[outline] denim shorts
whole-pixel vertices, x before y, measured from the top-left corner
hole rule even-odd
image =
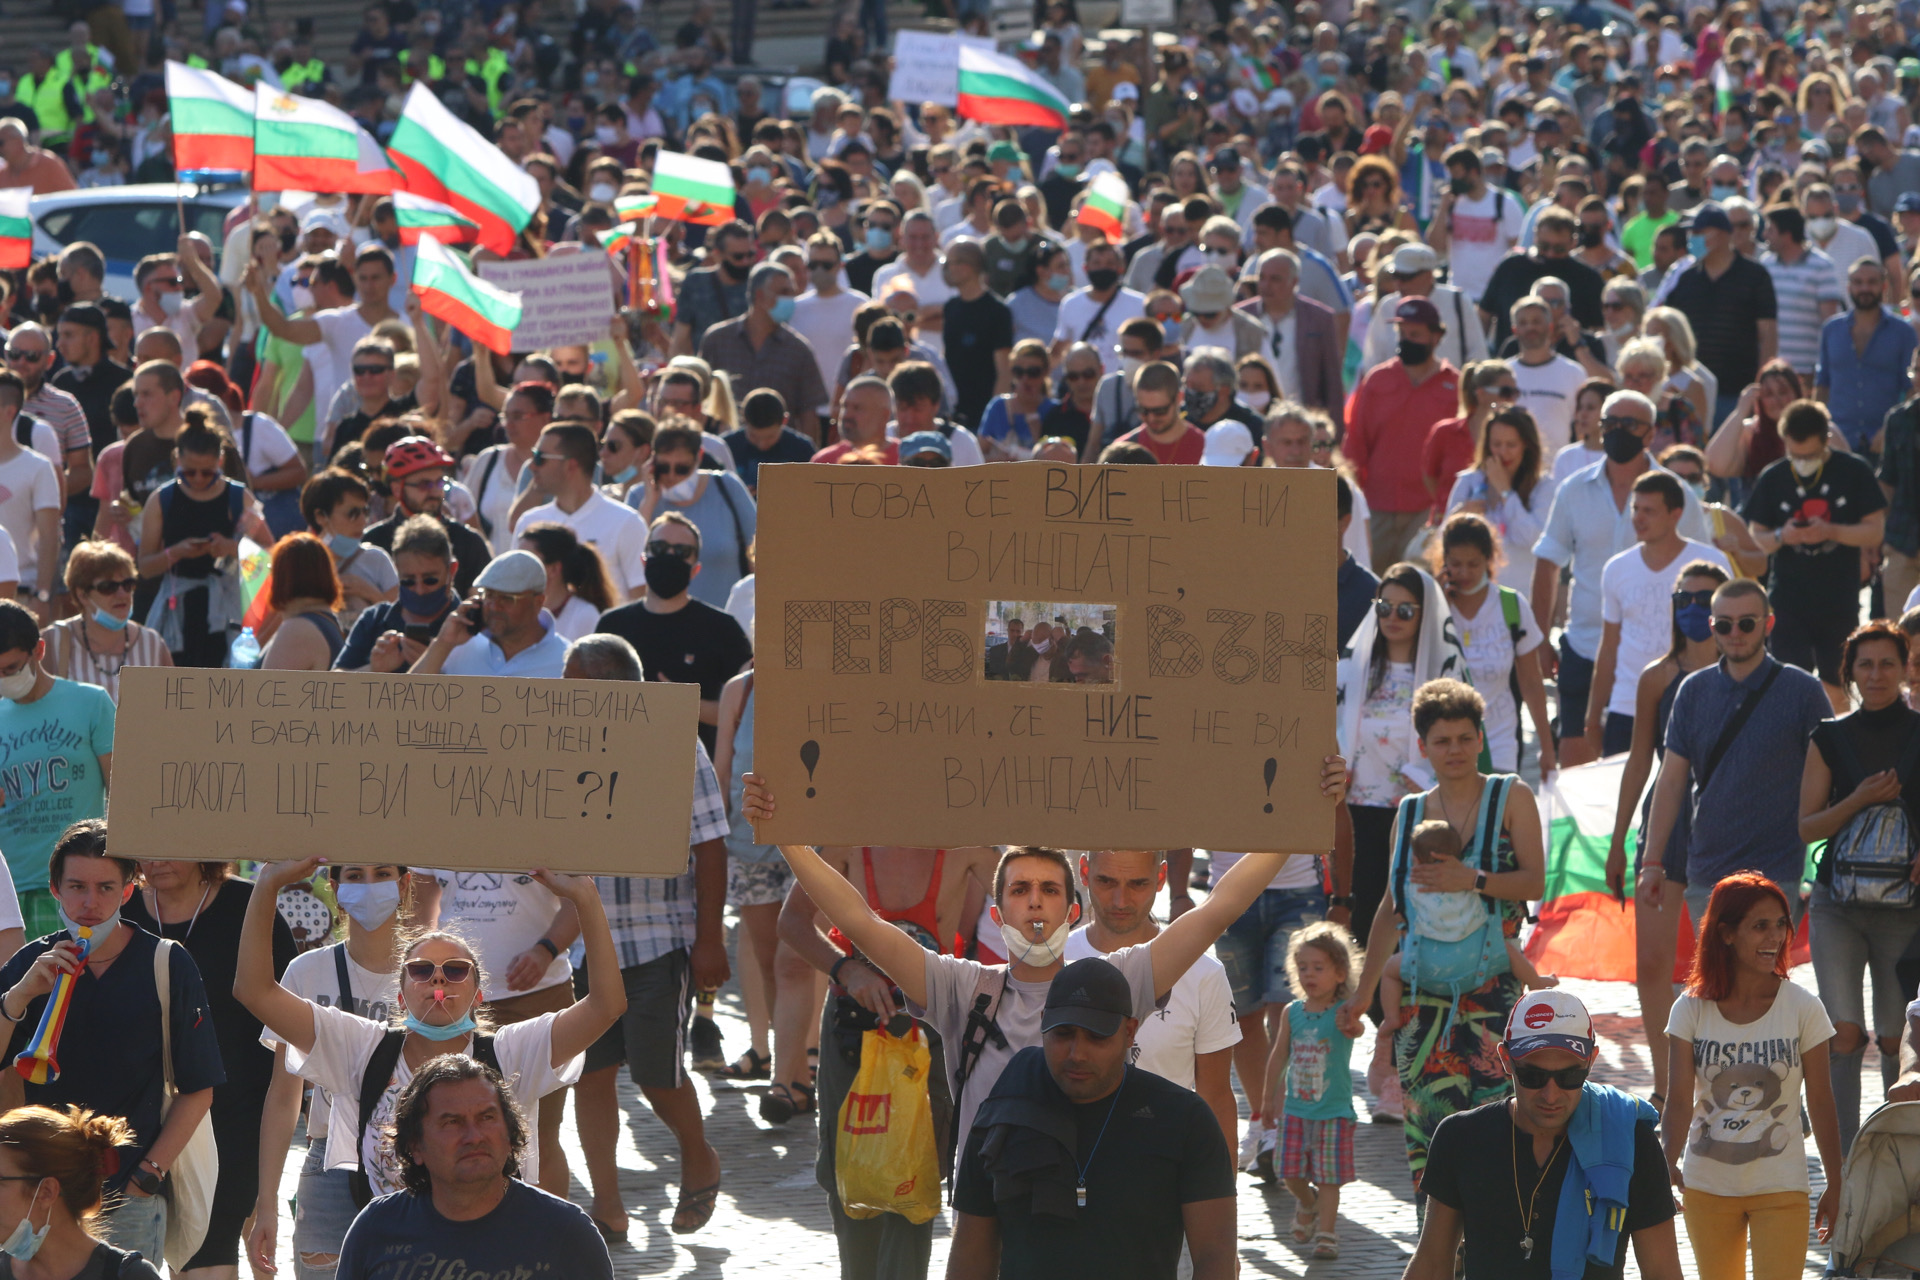
[[[297,1274],[302,1279],[334,1275],[337,1263],[315,1268],[300,1261],[301,1254],[337,1255],[341,1250],[346,1232],[358,1212],[352,1197],[350,1172],[344,1169],[323,1169],[326,1144],[324,1137],[311,1143],[300,1173],[294,1211],[292,1238]]]
[[[1327,908],[1326,894],[1319,887],[1265,890],[1215,943],[1215,955],[1226,970],[1237,1012],[1244,1017],[1263,1005],[1284,1003],[1294,998],[1287,976],[1286,962],[1292,935],[1298,928],[1325,919]]]

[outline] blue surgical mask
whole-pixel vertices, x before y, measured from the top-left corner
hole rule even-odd
[[[113,914],[105,920],[89,927],[91,931],[91,940],[83,945],[90,950],[92,945],[102,942],[115,932],[121,922],[121,911],[117,907]],[[77,941],[81,939],[80,931],[83,926],[76,923],[65,913],[64,908],[56,902],[57,916],[63,928],[71,938]]]
[[[1703,260],[1707,256],[1708,248],[1704,235],[1696,234],[1689,236],[1688,241],[1689,252],[1697,260]]]
[[[764,166],[752,166],[747,169],[747,181],[749,185],[763,185],[771,181],[771,171]]]
[[[1063,273],[1054,273],[1048,277],[1049,288],[1064,293],[1072,288],[1072,280],[1070,275]]]
[[[0,1246],[0,1251],[20,1262],[29,1261],[35,1257],[51,1228],[52,1211],[50,1207],[47,1223],[36,1231],[31,1224],[33,1202],[30,1202],[27,1212],[14,1230]],[[35,1197],[36,1202],[38,1192],[36,1186]]]
[[[400,900],[399,882],[395,881],[344,883],[335,886],[335,898],[343,910],[364,929],[371,930],[381,927],[396,913]]]
[[[341,533],[328,533],[327,538],[328,548],[336,558],[343,560],[357,554],[362,544],[359,539]]]
[[[443,1026],[425,1023],[410,1013],[404,1018],[404,1025],[407,1030],[433,1041],[442,1042],[457,1039],[474,1031],[478,1025],[470,1011],[456,1022]]]
[[[1717,202],[1725,202],[1738,194],[1738,189],[1734,186],[1716,183],[1711,185],[1711,199]]]
[[[399,590],[399,601],[404,611],[418,617],[430,618],[438,616],[447,606],[452,591],[445,585],[431,593],[423,593],[411,590],[402,584]]]
[[[629,484],[637,477],[639,470],[638,465],[630,465],[617,473],[609,477],[610,482],[616,484]]]
[[[110,631],[122,631],[128,626],[128,619],[120,618],[106,610],[96,607],[92,619],[96,624]]]
[[[1674,608],[1674,619],[1682,635],[1692,642],[1706,641],[1712,634],[1711,610],[1709,605],[1698,603],[1690,603]]]
[[[867,251],[876,254],[888,252],[894,247],[894,235],[889,229],[878,227],[868,227],[865,232],[864,244]]]
[[[1055,166],[1055,172],[1065,178],[1071,179],[1075,178],[1080,174],[1082,166],[1078,164],[1070,164],[1062,162]]]
[[[791,322],[795,309],[795,301],[790,295],[777,300],[770,312],[771,317],[776,323],[787,324]]]

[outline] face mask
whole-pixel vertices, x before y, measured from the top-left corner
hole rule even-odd
[[[1585,248],[1592,248],[1600,246],[1604,242],[1605,228],[1584,225],[1580,228],[1578,237],[1580,245]]]
[[[764,166],[752,166],[747,171],[747,182],[751,185],[763,185],[771,181],[771,171]]]
[[[1708,253],[1708,248],[1704,235],[1689,235],[1688,240],[1689,252],[1695,260],[1704,260]]]
[[[314,296],[309,286],[294,285],[291,290],[291,299],[296,311],[311,312],[314,308]]]
[[[121,911],[117,906],[115,910],[107,919],[91,926],[83,926],[91,929],[91,938],[95,943],[111,936],[121,923]],[[57,916],[63,928],[72,939],[79,941],[82,926],[73,921],[65,912],[63,908],[56,903]]]
[[[128,625],[128,620],[120,618],[104,609],[96,608],[91,619],[98,625],[107,630],[116,632],[124,630]]]
[[[616,128],[609,125],[602,125],[595,128],[594,135],[596,142],[603,147],[614,145],[618,136]]]
[[[1452,194],[1457,197],[1470,195],[1474,182],[1469,178],[1454,177],[1449,179],[1449,188]]]
[[[1837,219],[1833,216],[1808,218],[1806,224],[1809,235],[1815,240],[1824,242],[1832,238],[1837,229]]]
[[[693,500],[697,489],[699,477],[698,472],[664,489],[661,494],[666,500],[679,504],[684,504]]]
[[[411,590],[403,585],[399,590],[399,601],[404,611],[418,617],[436,617],[446,608],[451,591],[450,587],[444,585],[433,593],[422,593]]]
[[[1486,587],[1488,579],[1486,573],[1482,572],[1473,582],[1458,582],[1452,584],[1451,589],[1456,595],[1469,596],[1477,593]]]
[[[327,535],[328,548],[336,558],[343,560],[357,553],[361,545],[360,540],[348,535],[336,533],[331,533]]]
[[[1707,500],[1707,486],[1705,480],[1696,482],[1687,482],[1687,487],[1693,491],[1697,499],[1704,504]]]
[[[30,695],[35,687],[38,678],[37,671],[30,661],[18,672],[11,676],[0,678],[0,699],[18,701]]]
[[[1699,642],[1707,640],[1712,635],[1710,606],[1698,603],[1690,603],[1674,609],[1674,620],[1682,635],[1690,641]]]
[[[1124,355],[1121,359],[1121,366],[1120,371],[1124,381],[1129,383],[1142,364],[1140,359]]]
[[[865,231],[864,244],[868,252],[878,254],[890,251],[894,244],[893,234],[889,229],[878,227],[870,227]]]
[[[1055,167],[1055,172],[1064,178],[1071,179],[1077,178],[1083,166],[1076,164],[1058,163]]]
[[[1094,291],[1103,292],[1110,289],[1118,282],[1119,276],[1118,271],[1111,269],[1092,269],[1087,272],[1088,284]]]
[[[600,75],[598,71],[588,71],[582,74],[582,85],[584,89],[592,90],[597,88],[600,80]]]
[[[1026,250],[1030,242],[1030,238],[1023,236],[1016,240],[1010,239],[1004,241],[1008,250],[1016,255],[1023,254]]]
[[[335,893],[336,901],[362,929],[373,930],[383,925],[396,913],[400,898],[398,881],[364,883],[343,883],[336,886]]]
[[[686,592],[691,581],[693,566],[682,558],[670,556],[649,556],[644,563],[644,575],[649,591],[662,600],[677,598]]]
[[[1202,417],[1209,413],[1218,401],[1219,392],[1201,392],[1189,390],[1184,393],[1183,401],[1184,413],[1190,419]]]
[[[1723,202],[1730,199],[1738,193],[1736,188],[1730,185],[1716,183],[1710,186],[1711,199],[1718,202]]]
[[[168,292],[161,295],[159,299],[160,308],[165,316],[172,317],[179,315],[182,304],[182,295],[178,292]]]
[[[1642,438],[1634,432],[1624,428],[1611,428],[1603,434],[1602,447],[1609,459],[1620,466],[1630,463],[1640,456],[1645,447]]]
[[[31,1225],[33,1202],[29,1203],[28,1211],[14,1230],[0,1246],[0,1250],[14,1259],[23,1262],[33,1259],[39,1250],[51,1228],[51,1205],[47,1223],[36,1231]],[[35,1202],[38,1193],[35,1189]]]
[[[1609,336],[1614,337],[1617,341],[1624,342],[1636,331],[1636,325],[1630,323],[1610,328],[1607,332]]]
[[[786,324],[791,321],[795,311],[795,301],[790,295],[777,300],[770,311],[770,316],[776,323]]]
[[[477,1024],[470,1011],[454,1023],[442,1026],[425,1023],[410,1013],[405,1018],[404,1025],[407,1030],[432,1041],[441,1042],[457,1039],[475,1031]]]
[[[1861,194],[1856,191],[1835,191],[1835,201],[1840,213],[1844,215],[1851,216],[1859,212],[1863,203]]]
[[[1003,940],[1006,944],[1009,960],[1021,962],[1034,967],[1044,968],[1059,962],[1062,957],[1071,926],[1069,922],[1063,922],[1050,938],[1042,939],[1035,936],[1033,930],[1024,933],[1003,922],[1000,927]],[[1039,922],[1034,922],[1034,930],[1042,927]]]
[[[1818,473],[1824,464],[1826,458],[1824,454],[1810,458],[1795,456],[1789,458],[1791,468],[1798,477],[1805,478],[1810,478]],[[0,682],[0,692],[4,692],[4,682]]]
[[[10,97],[13,91],[13,83],[10,79],[0,78],[0,98]]]
[[[612,483],[625,485],[633,481],[637,475],[639,470],[637,465],[630,465],[608,478]]]
[[[1663,98],[1671,97],[1676,91],[1676,86],[1674,82],[1663,81],[1658,84],[1657,89],[1658,95]]]
[[[1071,275],[1062,273],[1054,273],[1048,277],[1048,287],[1057,292],[1064,293],[1071,289],[1072,285]]]
[[[596,183],[591,185],[587,194],[590,200],[602,203],[610,202],[617,197],[617,190],[613,185],[606,183]]]
[[[297,241],[296,231],[291,230],[284,230],[278,233],[278,241],[282,253],[290,253],[294,248]]]
[[[1206,258],[1211,262],[1229,267],[1235,265],[1237,256],[1232,250],[1210,249],[1205,251]]]
[[[1398,344],[1397,354],[1404,366],[1417,367],[1426,364],[1433,354],[1433,344],[1414,342],[1402,339]]]
[[[1263,391],[1247,391],[1238,393],[1237,400],[1246,407],[1256,412],[1263,412],[1272,400],[1271,392]]]

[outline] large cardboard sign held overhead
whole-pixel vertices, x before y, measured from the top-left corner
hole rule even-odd
[[[932,846],[1035,842],[1074,848],[1201,846],[1231,850],[1320,851],[1332,844],[1332,809],[1317,793],[1322,758],[1335,749],[1336,497],[1332,472],[1243,468],[1084,466],[1031,462],[945,470],[789,465],[762,468],[759,496],[755,765],[773,787],[778,813],[757,831],[765,842]]]
[[[336,861],[400,860],[447,868],[663,876],[680,874],[687,866],[699,691],[692,685],[500,678],[129,667],[123,672],[108,815],[115,854],[137,858],[296,858],[318,853]]]

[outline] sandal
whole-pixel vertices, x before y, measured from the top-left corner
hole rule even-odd
[[[1314,1203],[1301,1206],[1295,1213],[1290,1234],[1295,1243],[1305,1244],[1313,1238],[1314,1229],[1317,1222],[1317,1195]]]
[[[797,1116],[813,1113],[815,1106],[815,1090],[812,1086],[795,1082],[774,1084],[761,1099],[759,1110],[762,1119],[772,1125],[784,1125]]]
[[[1330,1260],[1339,1258],[1339,1247],[1336,1233],[1331,1232],[1317,1232],[1313,1238],[1312,1257],[1317,1260]]]
[[[674,1234],[689,1234],[705,1226],[714,1213],[721,1184],[717,1179],[712,1185],[691,1192],[683,1190],[674,1212],[671,1229]]]
[[[591,1218],[592,1222],[605,1241],[610,1245],[624,1243],[629,1239],[629,1228],[616,1228],[597,1218]]]
[[[816,1084],[820,1059],[820,1051],[817,1046],[808,1049],[806,1055],[808,1066],[810,1086]]]
[[[751,1047],[733,1063],[713,1073],[717,1078],[736,1080],[757,1080],[770,1078],[772,1060],[771,1055],[761,1053]]]

